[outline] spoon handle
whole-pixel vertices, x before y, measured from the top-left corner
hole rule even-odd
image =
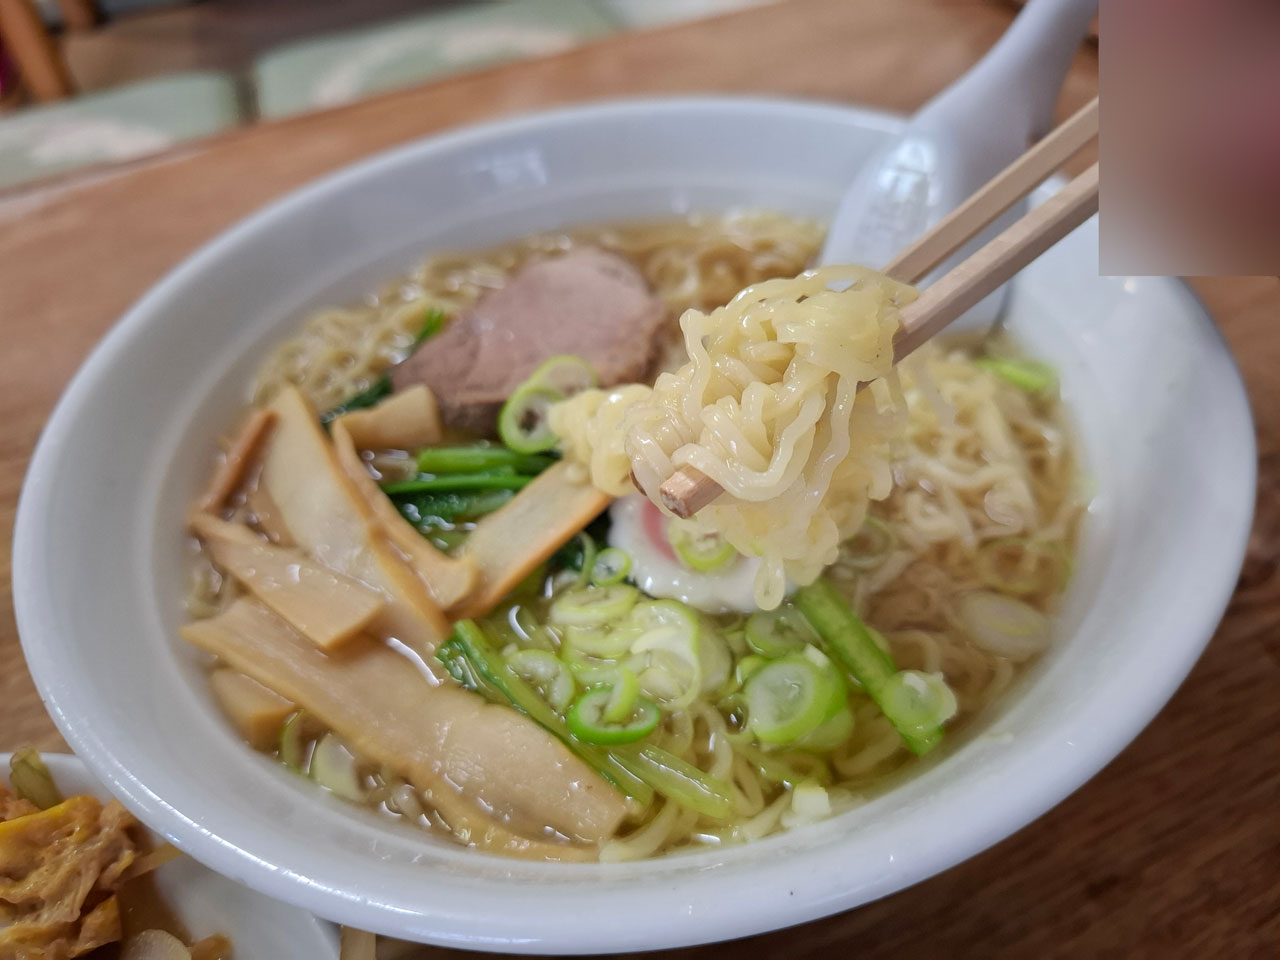
[[[1044,136],[1052,127],[1053,114],[1065,76],[1098,7],[1098,0],[1031,0],[990,50],[970,71],[924,106],[913,119],[912,126],[946,133],[963,147],[979,147],[993,126],[1007,128],[1020,138],[1019,151],[1031,140]],[[996,165],[1001,167],[1009,158],[997,158]]]
[[[857,263],[879,268],[949,213],[1027,148],[1028,143],[1051,128],[1053,113],[1063,79],[1097,6],[1097,0],[1031,0],[992,49],[967,73],[920,109],[900,134],[859,167],[835,210],[818,263]]]
[[[1038,186],[1098,134],[1098,99],[1094,98],[1067,121],[1042,139],[887,264],[883,271],[895,279],[914,285],[919,283],[949,257]]]

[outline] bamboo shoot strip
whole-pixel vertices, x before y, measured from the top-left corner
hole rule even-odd
[[[255,484],[245,491],[245,504],[251,514],[255,525],[267,536],[270,541],[280,546],[289,547],[296,545],[280,517],[280,511],[263,488]]]
[[[272,439],[264,452],[259,482],[279,508],[282,520],[295,542],[319,563],[379,590],[389,601],[378,625],[380,633],[396,637],[425,655],[433,651],[449,632],[449,624],[425,584],[388,541],[369,504],[344,471],[308,400],[295,388],[287,388],[270,405],[278,418]]]
[[[570,479],[570,466],[562,462],[549,467],[522,490],[505,506],[483,518],[469,537],[462,556],[473,561],[480,573],[479,584],[473,594],[450,612],[458,618],[472,618],[485,614],[535,568],[571,539],[608,505],[612,498],[591,486],[588,482]]]
[[[296,705],[251,678],[232,669],[221,667],[210,673],[210,687],[223,709],[247,741],[256,749],[262,750],[270,748],[279,741],[282,726],[287,718],[297,710]]]
[[[275,546],[260,538],[246,527],[198,513],[191,518],[192,529],[205,543],[214,561],[241,583],[255,596],[320,648],[329,650],[351,640],[371,625],[386,606],[383,595],[369,587],[319,564],[299,550]]]
[[[484,849],[541,859],[595,859],[596,843],[613,835],[626,811],[626,800],[542,727],[506,706],[494,706],[449,681],[433,686],[409,660],[380,643],[361,641],[339,656],[325,654],[255,600],[240,599],[216,617],[187,624],[181,629],[184,638],[305,709],[364,755],[409,780],[462,838]],[[560,843],[546,839],[547,826],[578,842]]]
[[[208,512],[216,512],[221,509],[228,497],[242,482],[247,468],[275,418],[273,412],[262,410],[254,410],[226,450],[222,460],[197,504],[197,509]]]
[[[345,427],[357,448],[369,450],[393,449],[412,450],[441,442],[443,430],[435,397],[425,385],[419,385],[404,391],[393,394],[375,407],[348,412],[332,421],[331,428],[341,424]]]
[[[381,531],[403,555],[441,608],[446,609],[462,601],[476,585],[477,570],[471,561],[446,555],[427,542],[419,532],[412,527],[369,474],[343,419],[333,423],[331,434],[338,460],[345,474],[362,498]]]

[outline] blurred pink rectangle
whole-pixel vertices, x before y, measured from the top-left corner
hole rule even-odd
[[[1101,270],[1107,274],[1272,274],[1280,272],[1280,3],[1275,0],[1121,0],[1103,5],[1105,44],[1100,66]]]

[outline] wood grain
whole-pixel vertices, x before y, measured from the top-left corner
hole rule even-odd
[[[1193,285],[1222,326],[1249,385],[1263,460],[1257,525],[1239,591],[1217,636],[1182,690],[1149,728],[1110,767],[1044,818],[980,856],[908,891],[846,914],[734,944],[670,952],[668,958],[803,957],[916,958],[1244,958],[1276,956],[1280,878],[1280,712],[1280,388],[1280,283],[1274,278],[1222,278]],[[793,0],[716,20],[611,39],[549,59],[458,78],[323,114],[237,132],[140,164],[0,197],[0,536],[8,540],[20,481],[41,425],[76,366],[116,317],[166,270],[214,233],[289,188],[357,157],[432,131],[519,110],[605,96],[660,92],[750,91],[797,95],[910,110],[959,74],[989,46],[1009,22],[1006,8],[973,0]],[[48,749],[61,743],[23,668],[13,622],[7,549],[0,558],[0,751],[31,741]],[[1060,112],[1063,117],[1097,94],[1097,58],[1091,47],[1082,52],[1068,80]],[[454,951],[425,950],[420,956],[454,957]]]

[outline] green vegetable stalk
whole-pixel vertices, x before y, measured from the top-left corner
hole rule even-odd
[[[642,803],[650,803],[655,792],[676,803],[713,817],[726,818],[732,811],[732,796],[729,786],[669,752],[651,744],[618,742],[643,730],[642,737],[656,727],[657,711],[642,706],[643,698],[634,700],[631,724],[605,721],[613,689],[590,692],[578,701],[580,708],[574,720],[568,722],[552,709],[531,685],[515,674],[495,650],[479,623],[464,620],[455,624],[453,636],[436,655],[459,682],[499,703],[505,702],[524,712],[564,742],[571,750],[622,791]],[[586,736],[614,741],[608,749],[600,743],[585,742],[573,732],[576,724]]]
[[[487,489],[494,490],[519,490],[531,482],[532,477],[515,473],[509,469],[496,468],[492,470],[474,473],[431,476],[385,484],[382,488],[387,495],[394,497],[398,495],[425,492],[467,491]]]
[[[463,656],[476,681],[476,687],[462,680],[463,685],[485,695],[494,702],[506,702],[527,715],[560,739],[578,756],[624,793],[645,804],[652,800],[653,791],[644,781],[617,762],[609,753],[596,746],[583,743],[571,735],[564,721],[525,680],[515,674],[493,648],[481,627],[475,621],[463,620],[455,624],[452,638],[441,650],[451,646]]]
[[[425,448],[416,454],[418,471],[434,475],[453,474],[473,474],[501,468],[505,468],[521,474],[534,475],[553,464],[555,459],[547,455],[523,454],[505,447],[489,444],[477,444],[465,446]]]
[[[474,520],[503,506],[513,497],[514,490],[493,490],[453,491],[429,491],[416,494],[404,494],[393,498],[396,507],[405,518],[420,529],[446,524]]]
[[[1057,389],[1058,381],[1056,372],[1046,364],[1035,361],[991,356],[979,358],[974,362],[978,365],[1025,392],[1035,395],[1045,395]]]
[[[856,679],[893,725],[911,750],[919,756],[933,749],[943,736],[942,724],[923,719],[917,712],[904,709],[903,698],[897,695],[899,673],[891,657],[877,644],[870,631],[835,588],[824,577],[797,591],[792,600],[820,637],[828,654]]]

